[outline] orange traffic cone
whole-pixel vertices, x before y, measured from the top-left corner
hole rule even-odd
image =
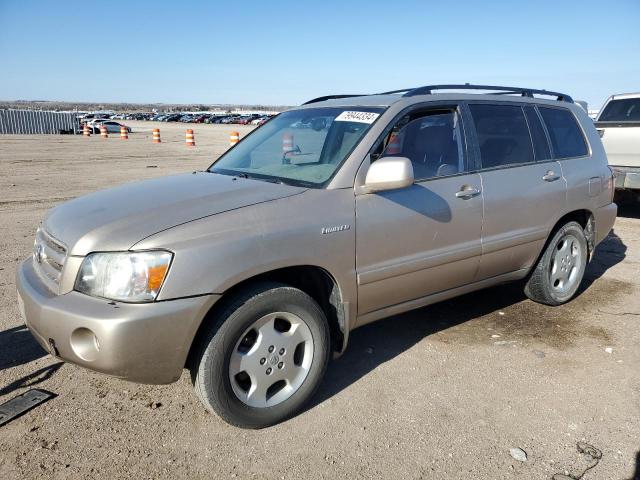
[[[292,151],[294,150],[293,135],[289,133],[284,133],[283,136],[282,143],[282,147],[283,153],[287,153]]]
[[[86,124],[84,124],[83,127],[83,136],[86,137],[90,137],[91,133],[90,127]]]
[[[230,133],[230,146],[232,146],[236,145],[239,141],[239,132],[235,131]]]
[[[161,143],[160,130],[156,128],[157,129],[153,129],[153,143]]]
[[[186,143],[187,147],[195,147],[195,142],[194,133],[192,129],[187,129],[186,132]]]
[[[128,138],[128,131],[127,127],[123,126],[121,126],[120,129],[120,138],[123,140],[127,140]]]
[[[401,153],[401,146],[400,137],[398,133],[392,133],[384,153],[387,155],[396,155]]]
[[[100,127],[100,132],[101,138],[106,139],[108,138],[108,131],[106,126],[102,125]]]

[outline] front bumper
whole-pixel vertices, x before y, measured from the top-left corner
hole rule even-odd
[[[640,190],[640,167],[628,167],[612,166],[615,176],[615,189],[635,189]]]
[[[27,259],[19,266],[16,279],[19,301],[26,325],[40,345],[55,356],[86,368],[135,382],[157,384],[169,383],[177,380],[181,375],[192,341],[203,318],[219,296],[209,295],[143,304],[128,304],[95,298],[73,291],[63,295],[55,295],[46,288],[33,268],[33,260]]]

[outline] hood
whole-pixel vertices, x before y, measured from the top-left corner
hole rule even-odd
[[[55,207],[48,213],[43,222],[44,229],[51,235],[66,245],[71,255],[83,256],[93,251],[111,251],[126,250],[142,239],[166,229],[191,221],[227,211],[303,193],[304,188],[202,172],[160,178],[128,184],[83,196]]]

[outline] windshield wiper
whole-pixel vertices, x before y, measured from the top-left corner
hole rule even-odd
[[[264,178],[260,178],[260,180],[263,180],[270,183],[283,184],[287,184],[282,179],[274,177],[266,177]]]
[[[249,179],[268,182],[271,183],[302,187],[311,188],[318,188],[318,186],[312,182],[296,179],[292,179],[272,176],[252,175],[246,172],[242,172],[230,170],[219,170],[215,171],[208,171],[211,173],[216,173],[245,179]]]

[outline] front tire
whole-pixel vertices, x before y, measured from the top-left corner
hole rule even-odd
[[[525,286],[525,293],[531,300],[544,304],[554,306],[564,304],[574,297],[582,281],[586,267],[588,255],[588,245],[583,228],[575,220],[565,224],[554,233],[543,254],[531,274]]]
[[[326,370],[330,351],[329,329],[326,317],[316,302],[304,292],[283,284],[261,283],[242,292],[221,311],[219,316],[200,337],[191,368],[191,374],[196,393],[204,406],[230,424],[244,428],[262,428],[276,424],[296,414],[316,391]]]

